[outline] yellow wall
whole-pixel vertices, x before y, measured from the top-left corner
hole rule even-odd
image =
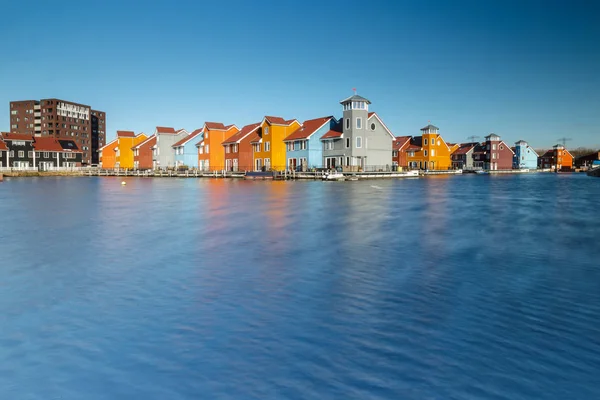
[[[286,146],[283,140],[290,134],[300,127],[300,123],[294,120],[289,126],[273,125],[264,120],[261,124],[263,135],[262,134],[261,152],[257,152],[253,153],[253,168],[256,164],[256,159],[260,157],[263,161],[262,164],[264,167],[264,158],[270,158],[270,168],[277,171],[285,170],[286,166]],[[265,152],[265,143],[270,142],[270,150]],[[268,134],[265,133],[267,126],[269,130]]]
[[[145,134],[140,134],[134,137],[118,137],[118,143],[119,153],[116,157],[116,163],[118,163],[119,168],[133,169],[134,165],[134,154],[132,148],[148,138]]]
[[[409,163],[416,162],[420,165],[424,165],[425,161],[427,165],[422,167],[431,170],[446,170],[451,168],[451,154],[453,149],[449,148],[442,137],[438,134],[422,134],[422,151],[417,151],[413,157],[407,156],[407,160]],[[430,155],[432,150],[434,150],[434,156]],[[427,156],[425,156],[425,149],[427,152]],[[424,143],[427,138],[427,145]]]
[[[118,144],[117,140],[108,144],[103,147],[101,151],[100,157],[100,161],[101,167],[107,169],[111,169],[115,167],[116,158],[116,154],[115,150]]]

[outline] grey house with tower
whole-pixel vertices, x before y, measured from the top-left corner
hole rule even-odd
[[[392,151],[394,136],[375,112],[369,112],[370,101],[356,94],[340,102],[343,109],[343,116],[338,126],[324,134],[321,138],[323,145],[323,166],[327,168],[341,168],[346,171],[368,171],[391,170],[393,164],[392,157]]]

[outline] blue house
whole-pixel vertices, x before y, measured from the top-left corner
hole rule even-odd
[[[323,143],[319,140],[323,135],[335,127],[338,123],[336,119],[332,116],[320,118],[304,121],[301,127],[286,137],[284,141],[286,144],[286,167],[291,170],[304,171],[313,168],[323,168]]]
[[[186,166],[190,168],[198,168],[198,150],[195,145],[203,139],[203,129],[197,129],[179,141],[172,145],[175,155],[175,167]]]
[[[538,155],[533,148],[530,147],[527,142],[523,140],[518,140],[515,144],[513,160],[513,169],[537,169],[538,165]]]

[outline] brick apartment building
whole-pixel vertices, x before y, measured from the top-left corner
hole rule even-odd
[[[39,137],[52,136],[58,139],[73,140],[82,152],[82,165],[99,164],[99,159],[98,149],[105,145],[106,131],[106,116],[105,112],[94,110],[89,106],[59,99],[44,99],[40,100],[10,101],[10,132],[30,135]]]

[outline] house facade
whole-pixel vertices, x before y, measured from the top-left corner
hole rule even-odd
[[[197,150],[197,163],[199,169],[203,171],[220,171],[225,169],[225,150],[222,144],[228,138],[239,132],[239,129],[234,125],[230,125],[226,126],[222,123],[218,122],[205,122],[203,129],[203,138],[196,144]]]
[[[34,167],[35,161],[34,149],[33,144],[34,140],[33,136],[27,134],[11,133],[2,133],[2,138],[7,148],[6,161],[6,166],[14,168],[25,168]]]
[[[0,168],[9,166],[8,165],[8,148],[0,136]]]
[[[228,171],[254,171],[253,160],[253,152],[252,141],[256,140],[260,137],[259,133],[262,129],[259,122],[245,126],[237,133],[231,136],[221,144],[224,148],[225,168]]]
[[[365,171],[390,170],[393,164],[392,155],[393,142],[395,137],[375,112],[369,112],[370,101],[356,94],[341,101],[343,112],[343,117],[338,125],[326,133],[320,138],[323,143],[323,167],[328,168],[340,168],[350,171]]]
[[[538,155],[533,148],[529,146],[527,142],[523,140],[520,140],[515,143],[513,161],[513,169],[537,169],[538,165]]]
[[[413,137],[410,144],[406,149],[408,166],[413,169],[436,170],[447,170],[452,167],[451,154],[454,150],[458,148],[458,145],[449,146],[439,133],[439,128],[430,124],[421,129],[421,136]]]
[[[310,168],[323,168],[323,145],[320,139],[327,132],[336,126],[338,122],[333,116],[318,118],[304,121],[300,127],[284,139],[286,147],[286,168],[290,170],[299,171],[306,171]]]
[[[408,163],[406,149],[410,146],[411,136],[397,136],[393,142],[392,153],[392,159],[393,165],[402,169],[408,168]]]
[[[176,167],[186,166],[190,168],[198,168],[198,150],[196,146],[203,138],[203,129],[196,129],[190,134],[174,144],[172,145],[175,156],[175,163]]]
[[[76,142],[72,140],[60,139],[56,139],[50,136],[36,138],[33,145],[35,150],[34,155],[35,157],[33,166],[43,170],[60,167],[65,168],[81,167],[83,159],[83,152],[77,146]]]
[[[283,140],[296,130],[300,128],[300,124],[296,119],[286,120],[280,117],[266,116],[260,124],[260,129],[257,136],[252,140],[253,150],[253,163],[255,172],[263,170],[268,171],[272,170],[281,171],[286,169],[286,145]]]
[[[462,143],[464,144],[459,144],[458,148],[451,154],[452,169],[474,169],[474,151],[478,143]]]
[[[184,129],[176,130],[171,127],[156,127],[154,134],[156,141],[152,149],[153,151],[153,168],[158,169],[175,168],[175,153],[172,146],[179,141],[188,135],[188,132]]]
[[[484,169],[489,170],[512,170],[514,153],[512,149],[501,140],[500,136],[493,133],[485,137],[485,150],[486,148]]]
[[[116,156],[115,161],[115,168],[130,169],[134,169],[134,162],[133,147],[147,139],[147,135],[141,133],[137,135],[132,131],[117,131],[117,146],[115,152]]]
[[[553,149],[549,150],[540,157],[538,163],[540,168],[547,169],[551,169],[557,171],[564,170],[568,170],[572,169],[573,165],[573,157],[571,154],[563,145],[558,144],[553,147]]]
[[[99,149],[99,164],[101,168],[107,169],[111,169],[115,168],[116,160],[116,152],[118,145],[118,139],[116,138],[104,146]]]
[[[145,170],[154,168],[153,157],[153,148],[156,144],[156,137],[157,136],[153,135],[145,140],[139,143],[132,148],[134,160],[134,164],[133,168],[137,170]]]

